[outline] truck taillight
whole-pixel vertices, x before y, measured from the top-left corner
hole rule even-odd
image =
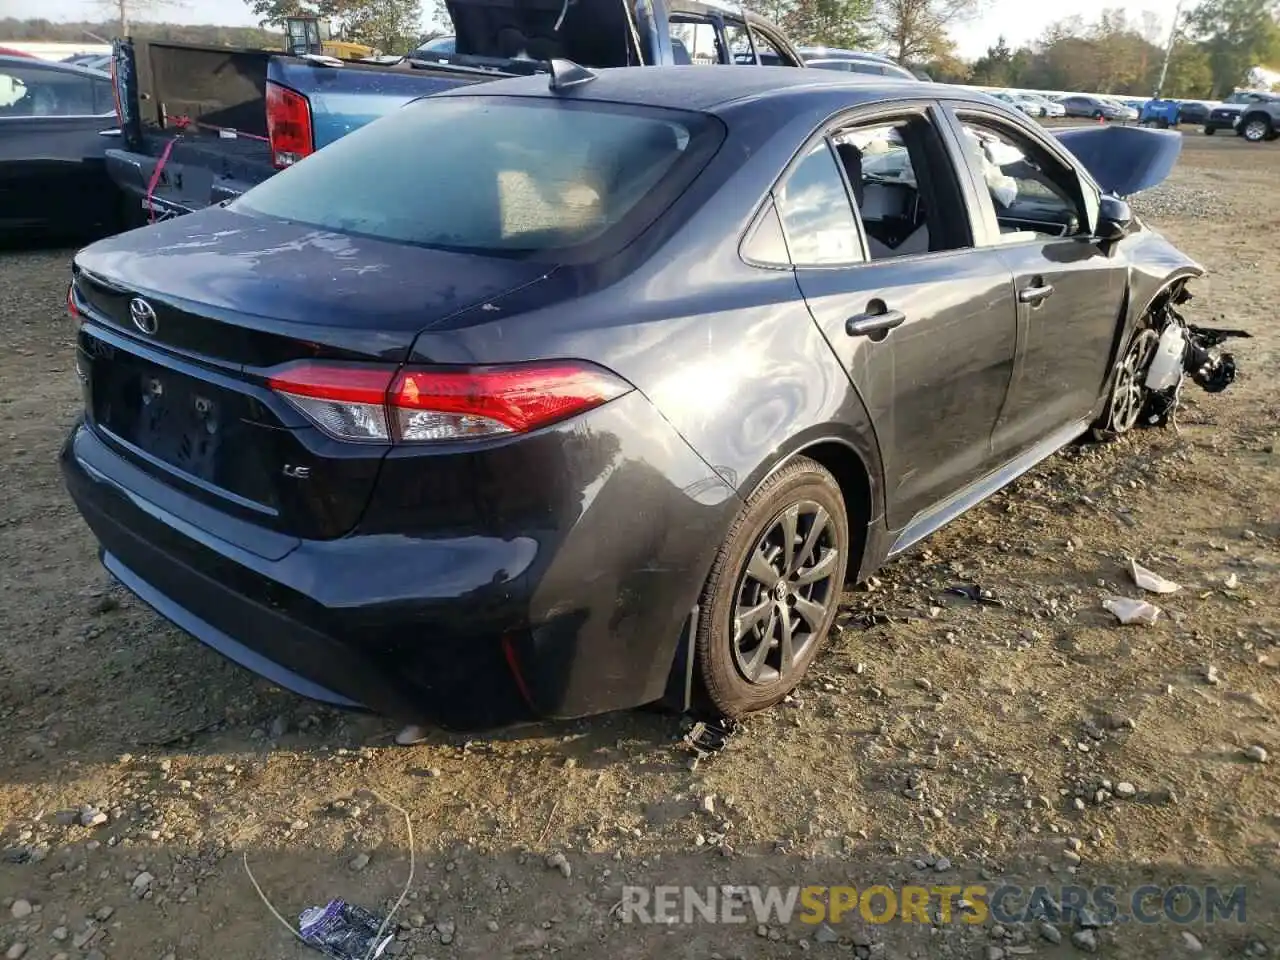
[[[271,387],[328,434],[340,439],[371,442],[429,442],[479,438],[528,432],[592,409],[632,390],[631,385],[605,369],[580,361],[557,360],[482,367],[387,368],[379,366],[304,362],[282,368],[267,379]]]
[[[315,151],[311,109],[308,99],[299,93],[269,81],[266,85],[267,126],[273,165],[278,168],[288,167]]]

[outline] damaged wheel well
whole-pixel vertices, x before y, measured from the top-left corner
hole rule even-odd
[[[867,525],[874,516],[870,477],[867,468],[859,454],[846,444],[832,441],[824,441],[798,451],[797,455],[805,456],[819,463],[832,473],[838,484],[845,502],[850,522],[849,554],[846,579],[851,582],[856,580],[867,545]]]

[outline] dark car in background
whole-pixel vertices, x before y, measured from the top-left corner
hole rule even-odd
[[[0,235],[10,239],[54,234],[72,236],[114,229],[121,211],[120,195],[107,176],[104,151],[114,142],[116,119],[110,76],[87,68],[24,57],[0,56]]]
[[[1144,375],[1186,281],[1203,270],[1136,219],[1115,195],[1155,184],[1175,162],[1179,136],[1125,127],[1049,132],[994,99],[948,87],[804,70],[659,68],[575,73],[571,88],[537,76],[451,90],[416,102],[340,140],[227,204],[97,243],[76,255],[70,292],[85,407],[61,454],[66,481],[112,575],[174,623],[242,665],[309,697],[412,719],[482,727],[528,716],[573,717],[667,699],[737,716],[777,703],[801,680],[831,628],[845,579],[860,579],[1091,428],[1113,437],[1136,426],[1148,395]]]
[[[1195,125],[1202,125],[1206,123],[1210,115],[1210,106],[1204,102],[1192,100],[1179,100],[1178,105],[1177,122]]]
[[[1211,136],[1219,130],[1234,130],[1243,111],[1254,104],[1269,103],[1280,99],[1277,95],[1261,91],[1236,91],[1212,109],[1204,123],[1204,133]]]
[[[1120,104],[1104,98],[1085,95],[1071,95],[1058,98],[1058,102],[1064,106],[1068,117],[1114,120],[1129,120],[1131,109]]]
[[[447,35],[434,38],[422,44],[409,54],[410,59],[425,61],[437,61],[441,59],[450,57],[456,54],[456,37],[452,35]]]

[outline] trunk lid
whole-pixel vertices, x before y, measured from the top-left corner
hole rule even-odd
[[[493,300],[548,273],[546,265],[444,252],[333,233],[278,220],[213,209],[97,243],[76,255],[74,296],[84,318],[77,344],[89,423],[114,449],[152,475],[230,513],[297,537],[323,539],[348,533],[364,510],[389,445],[333,440],[266,384],[269,371],[297,360],[344,360],[385,365],[389,375],[405,358],[419,330],[464,308]]]

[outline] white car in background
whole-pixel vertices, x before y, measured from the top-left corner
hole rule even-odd
[[[999,91],[992,95],[999,99],[1010,104],[1029,116],[1036,117],[1043,117],[1047,115],[1045,107],[1040,103],[1023,94],[1010,91]]]
[[[1066,109],[1062,104],[1037,93],[1023,92],[1015,95],[1042,108],[1044,112],[1037,115],[1049,118],[1058,118],[1065,117]]]

